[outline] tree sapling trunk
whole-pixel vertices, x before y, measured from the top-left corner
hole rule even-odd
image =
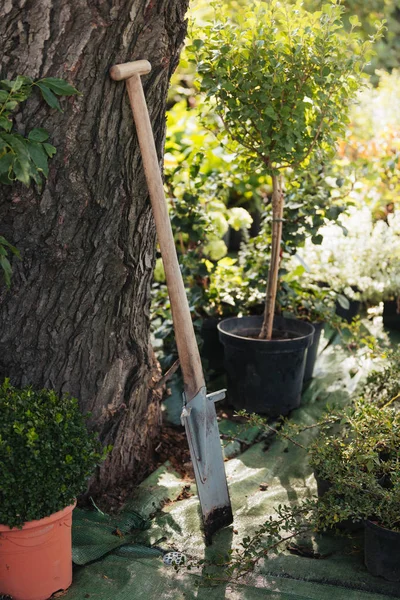
[[[272,175],[272,182],[273,189],[272,198],[272,229],[271,252],[270,269],[269,267],[263,323],[259,337],[261,339],[272,340],[273,324],[278,283],[278,279],[281,256],[281,245],[284,199],[280,179],[278,175]]]

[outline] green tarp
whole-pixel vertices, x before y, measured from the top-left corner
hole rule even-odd
[[[205,548],[202,536],[199,507],[194,484],[190,485],[193,496],[175,502],[186,483],[166,464],[150,476],[139,488],[123,514],[115,519],[74,511],[74,560],[81,565],[93,561],[83,566],[75,566],[73,586],[63,597],[67,600],[88,598],[99,600],[152,600],[158,598],[175,600],[195,598],[207,600],[221,599],[320,600],[386,600],[400,597],[400,585],[370,576],[363,563],[362,548],[362,532],[353,538],[331,535],[323,535],[307,541],[322,558],[293,555],[284,546],[281,553],[261,563],[253,574],[240,584],[226,583],[213,587],[204,587],[200,570],[195,572],[183,569],[178,572],[162,563],[162,550],[180,550],[190,559],[218,557],[239,544],[242,537],[250,534],[271,515],[278,504],[293,504],[316,493],[316,484],[303,449],[276,438],[266,447],[262,440],[225,463],[234,514],[234,525],[216,534],[212,546]],[[319,356],[315,377],[303,398],[302,407],[291,415],[296,422],[312,424],[323,411],[327,403],[340,405],[347,402],[374,363],[369,359],[350,355],[339,345],[331,345]],[[221,430],[237,433],[238,437],[245,435],[238,430],[238,425],[228,422],[221,424]],[[299,437],[302,444],[307,444],[314,429]],[[231,456],[235,446],[226,453]],[[300,547],[303,540],[296,540]],[[254,439],[254,430],[249,439]]]

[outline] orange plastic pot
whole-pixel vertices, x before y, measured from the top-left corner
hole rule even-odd
[[[71,537],[72,515],[75,504],[42,519],[25,523],[22,529],[10,528],[0,524],[0,594],[9,595],[15,600],[46,600],[55,592],[66,589],[72,584],[72,542]]]

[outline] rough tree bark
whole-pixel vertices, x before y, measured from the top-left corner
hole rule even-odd
[[[81,96],[62,100],[64,114],[53,111],[36,96],[16,119],[20,132],[42,126],[48,130],[58,153],[51,162],[49,178],[41,192],[18,185],[0,188],[0,233],[20,250],[23,260],[13,262],[12,288],[8,292],[0,282],[0,377],[9,376],[15,385],[43,386],[70,393],[80,399],[82,409],[92,411],[91,423],[99,432],[102,442],[113,445],[113,451],[101,470],[93,489],[107,490],[126,481],[139,481],[147,470],[160,424],[159,392],[152,390],[152,382],[160,376],[149,343],[150,287],[154,260],[155,232],[140,156],[124,84],[111,81],[107,72],[111,65],[141,58],[148,58],[153,66],[152,73],[143,80],[160,158],[164,141],[166,93],[186,31],[185,15],[188,0],[5,0],[0,6],[1,78],[12,78],[19,74],[34,77],[53,76],[65,78],[82,92]]]

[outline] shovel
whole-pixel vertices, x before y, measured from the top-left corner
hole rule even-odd
[[[186,294],[176,252],[154,139],[140,76],[151,72],[151,64],[146,59],[133,62],[113,66],[110,71],[111,78],[117,81],[125,80],[135,123],[142,159],[156,226],[157,235],[162,257],[171,306],[176,342],[184,383],[182,421],[185,427],[201,507],[206,545],[210,544],[213,532],[233,522],[231,505],[228,491],[215,407],[215,402],[224,398],[225,390],[207,394],[201,362]]]

